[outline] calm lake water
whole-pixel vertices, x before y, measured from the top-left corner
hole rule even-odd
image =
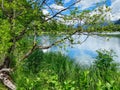
[[[84,65],[88,65],[92,64],[92,63],[95,59],[95,58],[97,55],[96,50],[102,49],[102,50],[106,49],[104,50],[113,50],[116,54],[119,57],[114,57],[114,60],[118,62],[120,62],[120,37],[115,37],[117,35],[112,34],[114,35],[110,37],[109,36],[105,36],[103,37],[96,35],[90,35],[84,43],[80,44],[74,44],[70,46],[69,47],[69,43],[67,41],[64,45],[63,43],[62,46],[66,45],[66,47],[64,50],[62,47],[62,49],[59,47],[52,47],[52,48],[47,50],[43,50],[44,52],[49,51],[59,51],[71,57],[72,58],[73,58],[79,63]],[[74,41],[78,41],[78,40],[82,42],[87,36],[88,35],[82,35],[79,37],[78,35],[74,35],[73,38],[76,40]],[[120,34],[118,35],[119,36]]]

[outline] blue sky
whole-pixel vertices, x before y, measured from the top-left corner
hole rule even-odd
[[[91,10],[92,8],[92,10],[96,8],[97,7],[96,3],[99,3],[99,6],[106,5],[110,7],[111,9],[111,13],[110,11],[111,15],[111,20],[116,20],[120,18],[120,7],[119,3],[120,5],[120,0],[106,0],[106,2],[107,3],[103,3],[105,0],[81,0],[80,3],[76,4],[75,6],[79,8],[79,10],[84,10],[88,9]],[[62,9],[67,7],[67,6],[71,4],[75,1],[77,0],[64,0],[63,4],[64,2],[64,5],[62,6],[58,5],[53,2],[55,0],[49,0],[48,4],[49,4],[51,8],[55,9],[54,13],[55,12],[56,12]],[[45,14],[50,12],[49,11],[48,9],[44,9],[43,11]],[[65,11],[64,14],[69,14],[69,11]]]
[[[104,4],[104,2],[103,4],[104,0],[81,0],[81,1],[78,5],[78,7],[81,7],[81,9],[85,9],[93,7],[96,7],[96,3],[100,3],[101,5]],[[65,6],[67,6],[73,3],[75,0],[64,0]],[[108,6],[112,5],[111,4],[111,0],[106,0],[106,3],[105,4]],[[88,2],[87,3],[87,1],[88,1]]]

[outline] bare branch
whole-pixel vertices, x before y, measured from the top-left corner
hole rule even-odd
[[[50,9],[53,14],[54,14],[53,10],[45,1],[45,5]]]
[[[81,1],[82,0],[77,0],[77,1],[70,5],[68,7],[61,10],[51,17],[45,20],[46,21],[48,21],[55,17],[62,12],[68,9],[74,5]]]
[[[57,41],[48,46],[37,46],[37,48],[44,49],[48,49],[55,45],[60,44],[62,42],[63,42],[68,39],[73,35],[77,33],[79,31],[77,30],[68,36],[64,37],[64,38]],[[88,39],[89,35],[88,33],[87,36],[80,44],[82,44]],[[79,44],[77,43],[71,43],[74,44]],[[80,32],[78,33],[82,33],[84,32]]]
[[[88,33],[87,37],[79,44],[82,44],[88,39],[89,35]]]
[[[32,52],[36,49],[37,49],[37,44],[34,44],[36,45],[32,45],[34,46],[25,54],[21,60],[25,60],[23,59],[28,58],[29,55],[33,53]]]
[[[89,33],[87,34],[82,33],[82,35],[87,35],[87,36],[82,42],[78,43],[70,43],[73,44],[80,44],[80,45],[84,43],[89,37]]]
[[[47,49],[53,46],[65,41],[66,40],[79,31],[77,30],[75,31],[62,39],[59,40],[55,42],[48,46],[38,46],[38,48],[43,49]]]
[[[42,5],[45,4],[46,0],[43,0],[40,6],[40,7],[44,6]]]

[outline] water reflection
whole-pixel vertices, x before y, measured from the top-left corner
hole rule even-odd
[[[120,55],[119,57],[120,52],[120,38],[116,37],[107,37],[109,36],[102,37],[95,35],[91,35],[93,36],[89,36],[89,38],[82,44],[78,44],[72,45],[72,46],[71,48],[68,44],[70,43],[67,42],[65,43],[67,46],[66,50],[62,49],[59,48],[61,47],[54,47],[50,49],[53,51],[57,51],[61,50],[61,52],[71,57],[72,58],[74,58],[78,63],[88,65],[92,64],[93,60],[94,61],[93,57],[94,59],[97,55],[96,50],[102,49],[109,50],[113,50],[116,54],[118,57],[114,57],[115,61],[120,62]],[[76,39],[77,35],[73,36],[74,39],[82,41],[86,38],[86,35],[82,35],[82,36]]]
[[[116,38],[114,37],[110,38],[106,36],[107,37],[102,37],[94,35],[92,36],[91,36],[81,45],[74,45],[74,48],[72,48],[68,47],[69,53],[68,51],[68,55],[69,55],[75,58],[77,61],[78,62],[81,64],[81,63],[83,64],[87,64],[87,65],[92,63],[94,59],[92,59],[96,57],[94,56],[97,56],[96,50],[102,49],[109,50],[113,50],[116,54],[118,57],[114,57],[115,60],[119,62],[120,62],[120,55],[119,57],[120,51],[120,45],[119,41],[120,43],[120,38]],[[83,38],[85,37],[83,36],[82,36]],[[75,54],[70,54],[73,53]],[[75,50],[77,51],[74,51]]]

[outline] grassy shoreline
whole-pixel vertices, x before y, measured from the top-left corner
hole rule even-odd
[[[113,52],[103,51],[98,51],[98,55],[94,63],[91,67],[85,67],[81,66],[74,62],[75,61],[66,56],[58,52],[54,53],[53,52],[45,53],[45,54],[42,52],[38,50],[37,50],[25,61],[21,64],[22,65],[17,66],[17,70],[14,72],[12,76],[17,84],[18,90],[119,90],[120,86],[120,72],[118,72],[118,66],[117,64],[113,62],[113,56],[111,53]]]

